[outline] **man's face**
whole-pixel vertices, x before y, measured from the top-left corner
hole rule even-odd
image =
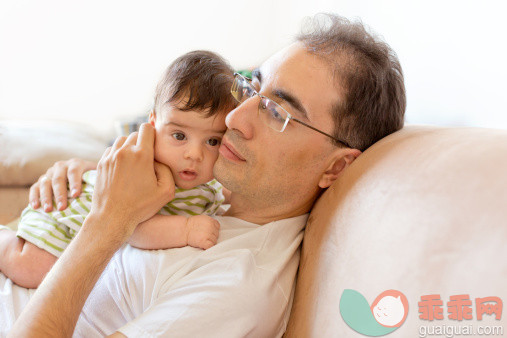
[[[319,192],[319,179],[329,165],[329,155],[335,148],[328,137],[294,122],[290,122],[282,134],[266,126],[258,116],[259,96],[254,96],[241,104],[227,115],[226,120],[227,130],[219,150],[220,154],[214,168],[215,177],[235,195],[242,196],[258,207],[277,209],[283,213],[289,213],[297,208],[300,213],[308,211]],[[328,65],[320,58],[305,51],[300,44],[293,44],[267,60],[259,69],[252,82],[258,92],[277,102],[295,117],[331,135],[335,124],[331,118],[331,109],[340,99]]]

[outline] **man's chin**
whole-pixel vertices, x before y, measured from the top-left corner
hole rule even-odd
[[[223,156],[219,154],[215,163],[213,167],[213,174],[216,179],[220,182],[219,178],[223,172],[228,172],[226,171],[231,170],[226,167],[225,163],[226,165],[227,160],[223,158]]]
[[[226,188],[232,191],[239,185],[238,182],[239,180],[235,179],[236,175],[236,171],[234,166],[226,159],[220,156],[219,156],[213,168],[213,174],[215,178],[221,184]]]

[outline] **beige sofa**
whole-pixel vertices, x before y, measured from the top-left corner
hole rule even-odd
[[[507,312],[498,320],[489,314],[477,319],[475,298],[495,296],[507,302],[507,131],[475,128],[446,128],[410,126],[380,141],[362,154],[351,167],[319,200],[312,211],[305,233],[295,297],[286,337],[356,337],[361,336],[346,325],[340,314],[340,297],[345,289],[353,289],[362,294],[370,305],[381,292],[390,289],[400,290],[407,298],[409,307],[405,322],[387,337],[417,337],[436,330],[458,330],[467,325],[476,332],[469,336],[477,337],[483,331],[499,326],[507,336]],[[440,294],[444,319],[431,321],[419,319],[419,303],[423,295]],[[472,302],[472,320],[450,320],[447,303],[451,296],[467,294]]]
[[[409,308],[405,322],[388,337],[419,337],[422,329],[429,330],[438,326],[473,326],[474,330],[481,326],[501,326],[507,331],[505,315],[498,320],[487,314],[480,322],[477,318],[474,298],[494,296],[507,300],[507,131],[475,128],[444,128],[424,126],[409,126],[375,144],[357,159],[350,168],[319,200],[311,213],[305,234],[294,302],[286,337],[356,337],[360,335],[347,326],[340,314],[340,297],[345,289],[353,289],[362,294],[370,305],[382,291],[392,289],[399,290],[407,297]],[[423,295],[439,294],[442,298],[444,319],[431,321],[420,319],[418,303]],[[450,296],[468,294],[472,302],[473,319],[460,321],[448,319],[448,303]],[[0,216],[23,208],[25,201],[4,200],[0,207]],[[103,146],[99,141],[94,147],[101,150]],[[71,156],[82,156],[81,152]]]
[[[68,122],[42,121],[5,121],[0,121],[0,224],[5,224],[16,218],[27,204],[29,187],[51,166],[57,161],[78,157],[90,160],[98,160],[108,144],[105,139],[89,130],[89,127],[79,124]]]

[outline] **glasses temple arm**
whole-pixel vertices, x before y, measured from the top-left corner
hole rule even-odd
[[[324,135],[331,138],[337,142],[340,143],[348,148],[354,148],[347,144],[347,143],[336,138],[304,122],[291,116],[290,119],[294,120],[294,121],[299,123],[307,127]]]

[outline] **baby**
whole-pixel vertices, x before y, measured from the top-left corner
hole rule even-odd
[[[166,249],[190,245],[197,248],[207,249],[217,243],[219,223],[211,217],[224,201],[223,187],[213,178],[212,170],[217,157],[221,139],[226,129],[225,115],[236,106],[236,102],[229,92],[234,78],[233,71],[226,61],[216,54],[206,51],[194,51],[181,56],[172,63],[157,86],[154,105],[148,121],[155,127],[155,160],[164,164],[170,168],[175,184],[175,197],[149,220],[139,224],[129,241],[130,245],[142,249]],[[83,177],[83,193],[78,197],[71,200],[68,207],[62,211],[46,212],[28,207],[23,211],[16,235],[12,230],[0,229],[0,270],[16,284],[29,288],[37,287],[51,267],[77,233],[90,210],[96,175],[96,171],[88,171]]]

